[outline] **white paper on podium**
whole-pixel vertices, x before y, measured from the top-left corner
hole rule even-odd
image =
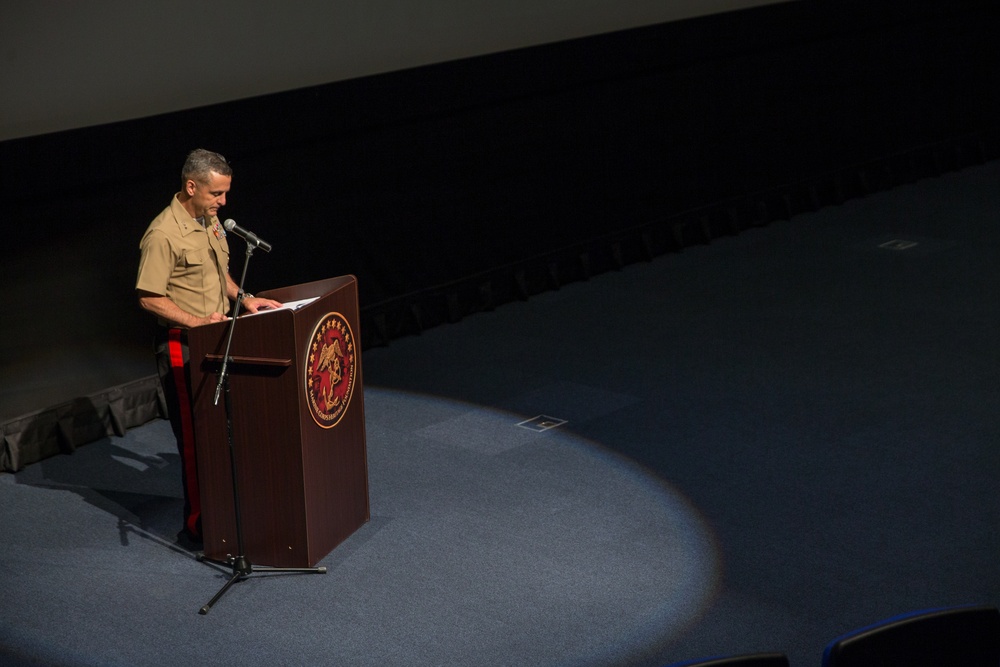
[[[284,303],[278,308],[270,308],[258,310],[256,313],[244,313],[243,316],[245,317],[276,312],[283,310],[299,310],[317,300],[319,296]]]

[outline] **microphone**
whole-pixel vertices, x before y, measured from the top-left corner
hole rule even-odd
[[[270,252],[272,248],[271,244],[266,242],[250,231],[241,227],[232,219],[227,219],[223,224],[224,229],[228,232],[232,232],[245,239],[247,243],[266,252]]]

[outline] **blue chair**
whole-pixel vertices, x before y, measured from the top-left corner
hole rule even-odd
[[[959,667],[998,667],[1000,663],[1000,613],[997,608],[989,606],[968,605],[919,611],[894,617],[848,633],[836,638],[827,645],[822,660],[823,667]]]
[[[666,667],[789,667],[789,661],[784,653],[755,653],[724,657],[708,658],[675,663]]]

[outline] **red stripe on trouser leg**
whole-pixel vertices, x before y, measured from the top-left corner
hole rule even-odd
[[[168,349],[179,403],[182,438],[184,477],[186,486],[185,493],[190,505],[190,512],[185,518],[185,528],[193,535],[199,535],[200,501],[194,437],[193,418],[191,402],[185,370],[180,329],[170,329],[169,334]]]

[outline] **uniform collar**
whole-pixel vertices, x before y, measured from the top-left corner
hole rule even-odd
[[[208,218],[205,226],[192,217],[180,202],[178,197],[179,193],[171,199],[171,211],[181,233],[185,235],[192,233],[203,232],[208,228],[212,227],[217,221],[217,217]]]

